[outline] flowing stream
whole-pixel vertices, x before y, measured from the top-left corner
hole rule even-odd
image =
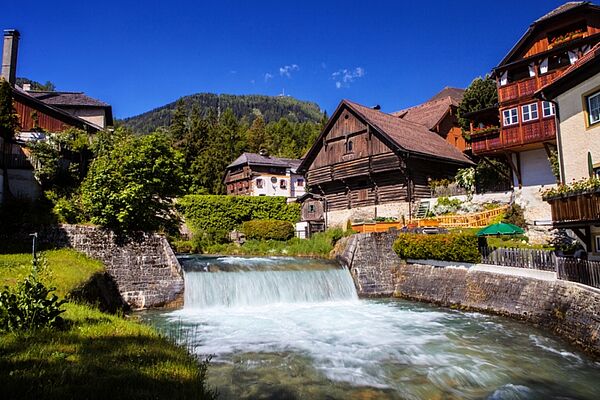
[[[525,324],[498,317],[439,308],[423,304],[397,300],[358,300],[350,272],[326,261],[294,258],[255,258],[187,256],[180,259],[185,270],[185,307],[177,311],[145,313],[145,318],[164,331],[173,332],[198,356],[214,355],[209,370],[209,383],[219,389],[222,399],[513,399],[600,399],[600,363],[585,356],[561,340]]]

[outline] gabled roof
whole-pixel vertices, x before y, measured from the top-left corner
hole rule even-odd
[[[100,107],[110,107],[110,105],[106,103],[88,96],[81,92],[69,92],[47,91],[25,91],[31,96],[47,104],[58,106],[77,106]]]
[[[237,166],[246,164],[250,166],[254,165],[259,166],[270,166],[295,169],[301,164],[301,160],[297,159],[281,158],[277,157],[265,156],[259,154],[253,153],[249,153],[245,152],[230,164],[227,167],[227,169]]]
[[[308,164],[316,154],[322,145],[323,138],[340,114],[343,109],[347,108],[366,124],[370,125],[393,150],[427,158],[433,158],[466,165],[472,163],[465,155],[438,135],[423,125],[405,120],[396,116],[379,111],[345,99],[340,102],[327,125],[306,155],[298,169],[305,170]]]
[[[591,11],[596,12],[600,12],[600,7],[596,5],[592,4],[588,1],[580,1],[578,2],[568,2],[552,10],[543,16],[534,21],[529,27],[528,29],[519,40],[502,60],[495,69],[496,69],[508,63],[511,59],[533,35],[539,26],[551,23],[554,18],[574,11],[580,9],[587,8]]]
[[[391,114],[407,121],[422,124],[431,130],[435,128],[447,114],[451,106],[458,106],[464,94],[464,89],[446,87],[441,91],[425,103],[406,109]]]
[[[31,106],[37,110],[56,118],[59,120],[64,122],[69,125],[85,130],[94,132],[102,129],[102,128],[88,121],[73,115],[57,107],[47,104],[32,96],[27,92],[16,86],[12,86],[13,98]]]
[[[600,73],[600,43],[597,43],[594,47],[569,67],[557,78],[548,84],[536,91],[535,96],[544,99],[552,99],[595,74]]]

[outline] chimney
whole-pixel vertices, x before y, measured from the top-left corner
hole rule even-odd
[[[371,108],[374,110],[380,110],[381,108],[382,107],[378,104],[374,106]]]
[[[16,81],[16,72],[17,58],[18,44],[20,35],[17,29],[8,29],[4,31],[4,40],[2,56],[2,68],[0,76],[9,82],[10,84],[14,85]]]
[[[22,85],[22,89],[25,91],[31,91],[31,84],[29,83],[25,83]]]

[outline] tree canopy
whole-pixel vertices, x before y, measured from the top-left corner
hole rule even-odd
[[[497,106],[498,100],[496,81],[487,75],[485,78],[478,77],[474,79],[464,93],[463,98],[458,107],[458,117],[461,127],[465,130],[469,130],[469,120],[465,119],[463,116],[468,113],[485,109],[492,107]]]

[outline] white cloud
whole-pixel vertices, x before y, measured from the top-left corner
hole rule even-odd
[[[335,82],[336,88],[349,87],[351,83],[352,83],[357,79],[362,78],[365,74],[365,69],[361,67],[357,67],[353,69],[341,69],[333,73],[332,74],[332,78]]]
[[[298,71],[299,70],[299,66],[297,64],[293,64],[291,65],[287,65],[279,68],[279,72],[281,76],[285,76],[289,78],[291,77],[291,73],[294,71]]]
[[[264,78],[265,82],[266,82],[273,78],[273,75],[269,73],[265,73],[264,76]]]

